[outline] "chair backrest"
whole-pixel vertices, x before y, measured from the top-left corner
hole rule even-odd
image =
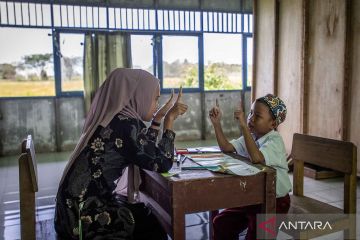
[[[27,157],[31,179],[31,182],[34,193],[38,191],[38,186],[37,167],[37,163],[35,155],[35,152],[34,143],[31,135],[28,135],[26,139],[23,140],[22,145],[22,153],[25,153]]]
[[[38,190],[37,171],[37,166],[36,162],[34,144],[31,135],[28,135],[26,139],[22,143],[22,153],[19,158],[19,182],[20,204],[20,212],[21,234],[21,239],[35,239],[36,230],[35,209],[35,194]]]
[[[353,143],[337,140],[295,133],[293,137],[293,142],[291,155],[294,160],[299,160],[319,166],[327,168],[344,173],[350,174],[352,172],[354,163],[353,160],[356,155],[356,148]]]
[[[356,179],[357,157],[357,151],[356,147],[353,143],[349,142],[313,136],[295,133],[293,137],[292,151],[291,153],[294,163],[294,179],[293,183],[294,191],[294,195],[303,196],[303,189],[304,163],[310,163],[314,165],[327,168],[344,173],[344,213],[356,213]]]

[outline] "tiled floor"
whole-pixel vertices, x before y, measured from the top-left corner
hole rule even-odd
[[[18,171],[17,156],[0,157],[0,239],[20,239],[19,210]],[[54,213],[54,199],[58,184],[64,167],[70,153],[64,152],[62,153],[57,153],[37,154],[39,183],[39,191],[37,194],[37,221],[52,220]],[[342,178],[336,178],[318,181],[309,178],[305,178],[305,194],[317,199],[331,204],[337,207],[343,208],[343,189]],[[209,239],[208,234],[208,218],[207,213],[191,214],[186,216],[186,240],[204,240]],[[215,140],[209,141],[179,142],[175,145],[178,147],[215,145]],[[358,179],[357,194],[357,212],[360,216],[360,179]],[[335,234],[325,239],[341,239],[341,235]],[[280,233],[278,238],[282,239],[284,236]],[[359,216],[358,219],[358,224],[360,221]]]

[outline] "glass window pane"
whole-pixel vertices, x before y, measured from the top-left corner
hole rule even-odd
[[[131,52],[132,62],[133,68],[136,68],[145,70],[153,74],[154,74],[153,59],[153,47],[152,40],[153,36],[151,35],[131,35]]]
[[[163,36],[163,42],[162,40],[163,50],[163,88],[177,88],[181,85],[186,88],[199,88],[198,59],[198,37],[190,36]]]
[[[204,35],[204,80],[205,90],[223,90],[242,89],[242,36],[239,34],[219,34],[209,33]]]
[[[84,46],[84,34],[72,34],[64,33],[60,35],[60,49],[62,57],[61,58],[61,76],[62,90],[63,92],[70,91],[84,91],[83,70]]]
[[[47,35],[52,31],[41,29],[2,28],[0,28],[0,36],[7,36],[5,37],[0,37],[0,97],[40,96],[55,96],[54,70],[53,67],[52,42],[52,37]]]
[[[247,86],[252,86],[252,77],[253,71],[252,73],[253,65],[253,60],[252,56],[253,52],[253,39],[252,37],[248,37],[247,40]]]

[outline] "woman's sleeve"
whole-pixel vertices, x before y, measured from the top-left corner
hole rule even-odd
[[[165,130],[162,137],[157,146],[156,145],[158,130],[151,128],[142,128],[137,124],[131,123],[133,124],[129,124],[123,132],[123,143],[122,149],[123,153],[129,161],[144,169],[160,172],[167,172],[172,166],[172,160],[174,156],[174,145],[175,133],[170,130]]]

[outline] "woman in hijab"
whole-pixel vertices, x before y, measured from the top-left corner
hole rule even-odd
[[[166,234],[153,214],[144,204],[138,202],[139,168],[160,172],[166,172],[171,168],[174,151],[174,142],[175,134],[172,130],[174,119],[186,112],[188,106],[181,102],[181,88],[174,104],[173,100],[173,93],[166,104],[157,111],[160,94],[159,80],[146,71],[130,69],[115,69],[108,77],[96,93],[85,122],[80,139],[64,171],[57,194],[55,218],[55,229],[59,236],[68,239],[138,239],[157,240],[168,239]],[[156,144],[160,123],[164,117],[164,124],[162,139]],[[151,126],[147,129],[143,121],[147,122],[152,119]]]

